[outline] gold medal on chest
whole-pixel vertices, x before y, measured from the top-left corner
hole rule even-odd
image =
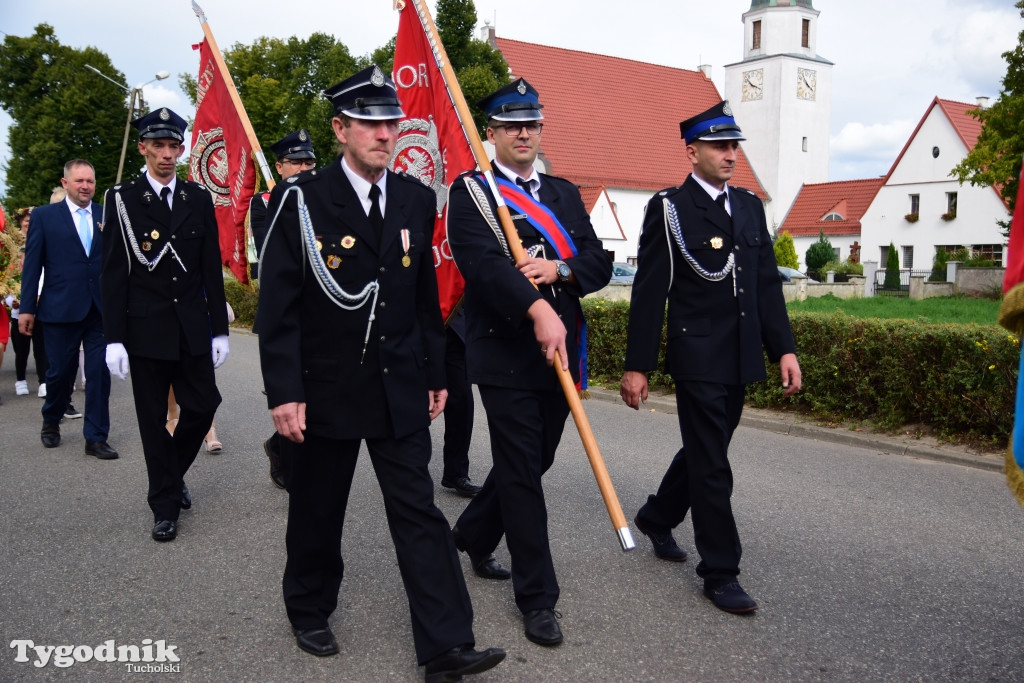
[[[710,243],[713,249],[721,249],[723,245],[723,239],[717,236],[710,239]]]
[[[356,241],[353,236],[348,235],[343,237],[340,243],[344,249],[350,249],[354,246]]]
[[[317,250],[320,251],[323,249],[323,245],[321,240],[317,239],[316,242]]]
[[[153,244],[148,241],[144,241],[141,246],[142,250],[147,252],[151,250]]]
[[[150,237],[155,240],[160,238],[160,232],[154,229],[150,234]]]
[[[411,259],[408,255],[404,255],[401,260],[403,267],[409,267],[411,264]]]
[[[327,266],[332,269],[336,269],[341,265],[342,259],[338,256],[333,254],[329,255],[326,261]]]

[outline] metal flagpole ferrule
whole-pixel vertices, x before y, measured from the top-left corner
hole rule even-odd
[[[635,547],[635,543],[628,525],[617,530],[621,547],[625,551],[633,550]]]

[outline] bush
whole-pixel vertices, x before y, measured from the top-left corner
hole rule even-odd
[[[885,277],[883,287],[887,289],[899,289],[901,286],[899,265],[897,252],[893,244],[890,242],[885,270]]]
[[[795,269],[799,269],[799,260],[795,248],[794,241],[792,235],[785,231],[779,232],[779,234],[773,246],[777,265]]]
[[[224,284],[226,297],[235,314],[234,326],[251,329],[255,319],[257,304],[257,294],[249,285],[243,284],[233,277],[225,277]]]
[[[820,420],[871,419],[884,429],[897,430],[908,424],[923,424],[935,429],[939,437],[1004,447],[1013,428],[1015,393],[1021,348],[1019,339],[994,325],[926,324],[912,321],[854,317],[839,313],[790,313],[790,317],[803,377],[803,390],[790,399],[781,396],[778,365],[769,365],[769,379],[748,386],[747,403],[758,408],[802,407]],[[590,330],[589,369],[593,383],[617,386],[624,368],[629,303],[586,298],[583,303]],[[663,329],[658,371],[648,374],[652,390],[672,390],[673,382],[663,371],[665,337]]]
[[[805,261],[808,273],[813,272],[820,272],[823,266],[831,261],[835,259],[835,252],[830,242],[824,235],[822,230],[819,234],[819,239],[810,246],[805,255]]]

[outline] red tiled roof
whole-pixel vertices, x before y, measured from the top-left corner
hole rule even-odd
[[[523,77],[538,89],[546,118],[541,150],[555,173],[579,185],[603,185],[611,187],[655,191],[681,183],[692,169],[679,133],[679,122],[707,109],[722,100],[714,84],[703,73],[608,56],[497,38],[497,46],[510,66],[513,77]],[[755,191],[761,199],[767,197],[741,149],[732,183]],[[638,99],[640,89],[649,95]]]
[[[779,230],[788,232],[793,236],[816,236],[823,231],[825,235],[840,235],[861,234],[861,219],[886,179],[877,178],[803,185]],[[832,212],[839,213],[846,220],[821,220]]]
[[[910,145],[934,108],[938,106],[949,121],[969,152],[974,148],[983,126],[979,120],[968,113],[978,109],[978,105],[942,99],[936,96],[917,125],[886,175],[886,181],[898,166]],[[992,188],[1006,206],[1006,200],[1001,197],[1001,186],[997,185]]]
[[[579,185],[578,188],[580,192],[583,202],[588,214],[591,212],[605,190],[604,185]]]

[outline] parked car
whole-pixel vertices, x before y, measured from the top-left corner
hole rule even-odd
[[[631,284],[634,280],[635,275],[637,270],[636,266],[622,262],[614,262],[612,276],[609,282],[616,283],[624,283]]]
[[[817,281],[807,276],[796,269],[781,266],[777,266],[781,278],[783,282],[791,282],[793,278],[802,278],[806,279],[808,283],[817,283]]]

